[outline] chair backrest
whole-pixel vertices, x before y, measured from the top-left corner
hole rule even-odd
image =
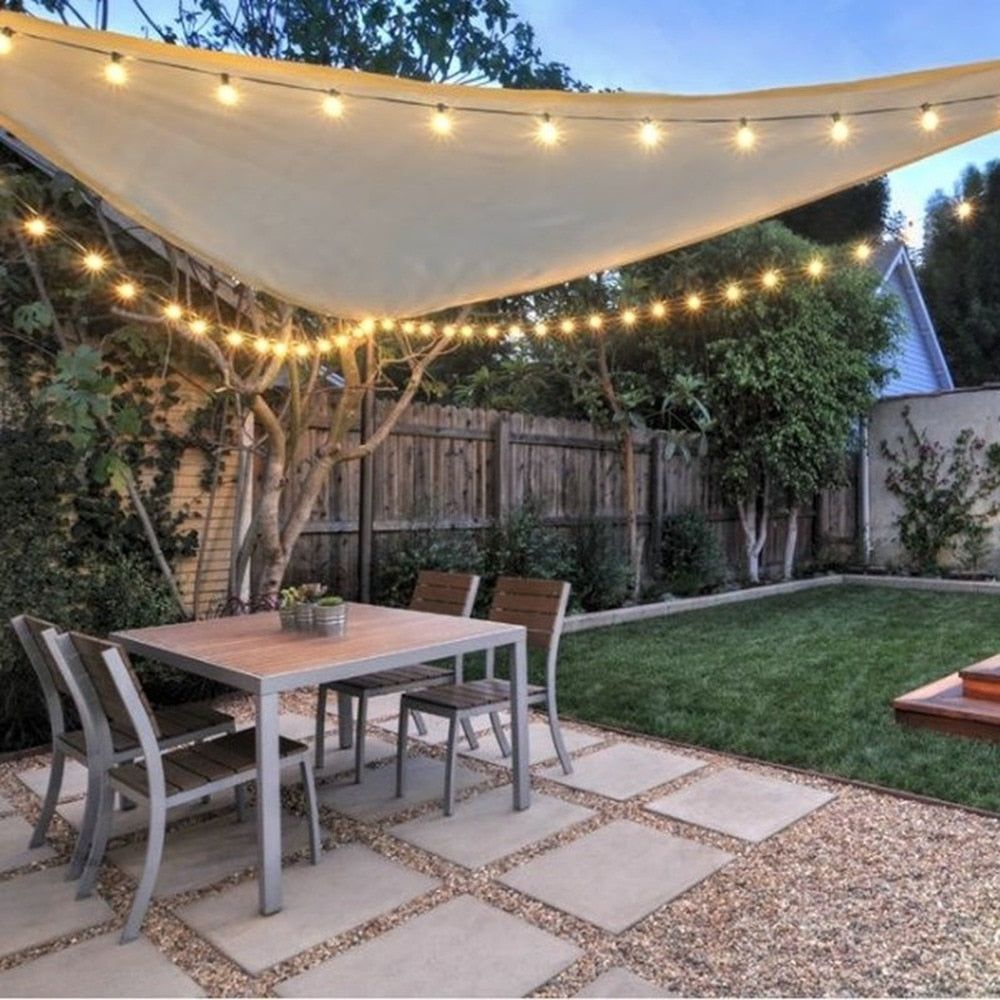
[[[27,614],[23,614],[11,619],[11,624],[37,677],[43,692],[53,737],[65,733],[65,721],[61,696],[72,697],[60,665],[56,663],[41,638],[43,633],[51,629],[59,630],[53,623]]]
[[[409,607],[413,610],[467,617],[471,615],[480,583],[480,576],[473,574],[465,574],[426,570],[422,570],[419,574]]]
[[[161,734],[154,715],[130,663],[126,651],[116,644],[76,632],[66,634],[73,650],[92,687],[99,707],[112,729],[141,738],[143,729],[148,729],[152,735],[154,748]]]
[[[488,615],[490,620],[526,626],[527,632],[527,644],[529,648],[541,649],[547,653],[549,674],[553,673],[571,588],[569,582],[511,577],[500,577],[496,583]]]

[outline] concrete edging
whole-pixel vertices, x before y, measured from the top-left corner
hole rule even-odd
[[[715,594],[568,616],[565,620],[564,633],[573,633],[750,601],[832,586],[853,585],[951,593],[988,594],[1000,596],[1000,581],[980,581],[883,575],[852,574],[837,574],[772,584]]]

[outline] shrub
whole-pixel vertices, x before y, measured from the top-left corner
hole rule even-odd
[[[600,522],[590,522],[577,528],[574,534],[574,566],[570,578],[573,588],[571,600],[574,606],[588,612],[620,607],[629,599],[631,587],[631,572],[627,553],[615,531],[609,526]]]
[[[665,584],[672,593],[682,596],[696,595],[713,591],[724,581],[725,569],[717,536],[713,526],[703,513],[695,509],[688,509],[670,515],[665,519],[662,538],[662,567]]]
[[[481,554],[473,539],[467,534],[442,531],[413,531],[404,535],[376,560],[376,571],[373,583],[373,599],[375,603],[404,608],[410,601],[420,570],[425,569],[455,572],[478,573],[481,567]]]

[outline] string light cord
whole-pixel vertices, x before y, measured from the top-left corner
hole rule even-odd
[[[371,102],[420,108],[437,114],[452,113],[499,116],[536,120],[549,114],[542,109],[536,111],[461,103],[443,104],[439,95],[423,99],[359,91],[352,88],[294,82],[255,75],[220,71],[147,55],[124,55],[118,51],[84,43],[52,38],[29,30],[4,27],[0,31],[6,40],[4,55],[12,50],[14,41],[19,37],[98,55],[109,61],[107,65],[117,67],[109,81],[123,86],[127,78],[124,66],[129,64],[150,65],[222,80],[222,88],[238,83],[304,93],[329,99]],[[565,112],[558,115],[560,121],[601,122],[637,125],[641,128],[650,125],[724,125],[745,127],[749,124],[766,124],[807,121],[833,121],[843,131],[845,120],[909,112],[922,114],[921,123],[929,132],[938,126],[937,109],[1000,100],[1000,91],[914,104],[896,104],[850,110],[839,108],[816,111],[750,116],[622,115],[610,113]]]

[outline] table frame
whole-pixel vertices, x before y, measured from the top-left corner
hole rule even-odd
[[[481,651],[487,652],[508,647],[512,649],[510,676],[512,728],[513,802],[516,811],[530,807],[530,787],[527,709],[527,665],[526,630],[523,626],[472,619],[465,620],[482,628],[478,633],[461,638],[427,642],[400,652],[387,652],[362,658],[336,660],[338,637],[329,638],[330,662],[282,673],[261,674],[175,650],[157,643],[149,633],[182,637],[185,629],[204,628],[206,621],[112,633],[110,638],[130,652],[233,687],[253,695],[256,715],[258,873],[260,912],[267,916],[282,909],[281,864],[281,820],[279,734],[280,694],[297,689],[430,660],[445,659]],[[251,617],[261,618],[262,636],[273,634],[278,622],[278,613],[265,612]],[[455,617],[379,608],[379,613],[417,615],[432,619],[445,618],[452,624]]]

